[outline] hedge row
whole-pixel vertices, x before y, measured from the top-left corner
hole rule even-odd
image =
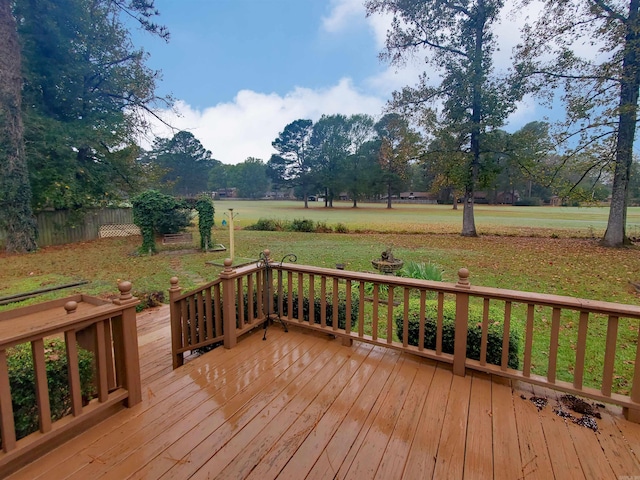
[[[278,219],[272,219],[260,218],[255,224],[245,227],[246,230],[265,231],[283,231],[298,232],[321,233],[348,233],[348,229],[345,224],[339,223],[334,226],[330,226],[325,222],[315,222],[309,219],[295,219],[291,221]]]
[[[6,350],[11,394],[17,440],[39,430],[39,420],[35,386],[35,376],[30,342]],[[71,412],[71,399],[69,390],[66,348],[64,341],[57,339],[48,339],[44,341],[45,355],[45,361],[52,421],[57,421]],[[84,401],[90,399],[95,390],[92,383],[93,375],[93,353],[78,347],[78,358],[80,375],[81,391]]]

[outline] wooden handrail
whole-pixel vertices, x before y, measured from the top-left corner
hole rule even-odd
[[[451,363],[455,374],[463,376],[468,368],[553,388],[622,406],[629,419],[640,421],[640,348],[635,351],[638,368],[634,368],[630,395],[615,394],[613,383],[617,350],[618,325],[621,320],[640,320],[640,306],[521,291],[471,285],[467,268],[460,269],[457,283],[438,282],[286,263],[271,263],[268,276],[258,264],[234,269],[229,259],[219,279],[197,290],[177,296],[172,301],[172,313],[181,317],[182,325],[196,321],[199,310],[225,307],[213,318],[223,325],[220,337],[208,338],[205,342],[224,340],[225,347],[232,348],[240,335],[265,321],[266,306],[271,306],[283,321],[340,337],[348,344],[355,340],[376,344]],[[601,378],[596,389],[584,385],[584,376],[589,326],[601,321],[594,316],[606,316],[606,339],[601,366]],[[558,379],[558,353],[563,315],[569,312],[579,317],[573,378],[572,383]],[[540,309],[551,312],[548,339],[548,357],[545,376],[534,375],[533,352],[543,347],[535,344],[534,333]],[[451,303],[455,303],[454,351],[445,346],[445,309]],[[514,329],[524,335],[518,369],[511,367],[510,349]],[[467,358],[467,329],[480,328],[480,344],[476,359]],[[497,328],[502,332],[499,342],[500,356],[489,363],[489,330]],[[418,305],[416,344],[408,342],[411,305]],[[197,298],[213,288],[217,288],[210,302],[205,295],[204,307],[189,303],[189,298]],[[470,324],[470,309],[472,304],[481,307],[482,314],[477,324]],[[426,346],[425,337],[430,320],[434,322],[434,346]],[[427,319],[426,306],[431,301],[436,313],[432,320]],[[497,306],[504,312],[499,320],[492,316]],[[371,284],[370,301],[365,298],[365,284]],[[181,352],[190,347],[184,342],[186,334],[182,331]],[[263,297],[267,291],[276,295],[277,299]],[[244,302],[246,297],[251,297],[245,311]]]
[[[135,307],[139,302],[131,293],[131,282],[120,282],[120,297],[112,302],[84,295],[76,295],[62,299],[0,313],[0,424],[2,437],[2,451],[0,455],[0,470],[10,463],[13,467],[29,460],[34,453],[54,444],[58,437],[80,430],[91,418],[101,418],[120,403],[130,407],[142,401],[140,380]],[[22,343],[30,343],[33,357],[35,385],[40,430],[20,440],[16,439],[7,361],[7,350]],[[71,403],[71,417],[53,423],[49,406],[44,339],[52,336],[63,336],[65,340]],[[93,353],[95,361],[94,379],[98,397],[83,405],[81,390],[78,357],[78,345]]]

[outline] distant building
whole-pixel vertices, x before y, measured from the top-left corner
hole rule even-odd
[[[429,192],[400,192],[400,199],[405,200],[417,200],[423,203],[437,203],[437,194]]]

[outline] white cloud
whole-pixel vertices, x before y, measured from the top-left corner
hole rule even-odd
[[[364,0],[331,0],[331,10],[328,16],[322,17],[322,28],[328,32],[333,33],[349,28],[354,20],[362,20],[365,16],[365,9],[363,4]]]
[[[296,119],[307,118],[317,121],[323,114],[350,114],[365,113],[376,116],[380,115],[385,102],[380,97],[359,93],[349,78],[343,78],[336,85],[320,90],[298,87],[285,95],[267,94],[246,90],[239,91],[233,101],[200,110],[180,101],[174,106],[178,114],[165,110],[158,112],[162,119],[178,130],[188,130],[211,152],[213,157],[225,163],[237,164],[249,157],[255,157],[267,161],[274,151],[270,144],[287,125]],[[153,136],[169,137],[175,133],[155,119],[151,119]],[[149,147],[148,139],[145,146]]]

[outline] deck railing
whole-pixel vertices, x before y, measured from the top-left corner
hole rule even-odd
[[[68,436],[92,422],[98,421],[119,408],[123,403],[129,407],[141,402],[141,393],[135,307],[139,302],[131,293],[131,282],[121,282],[119,299],[110,302],[80,294],[62,299],[0,313],[0,426],[2,445],[0,456],[0,472],[10,464],[15,469],[52,443]],[[7,358],[9,348],[30,342],[33,361],[39,430],[21,439],[16,438],[12,401]],[[70,414],[57,421],[52,420],[48,387],[45,344],[49,338],[62,338],[65,344],[71,409]],[[83,400],[78,355],[78,347],[92,351],[94,360],[93,380],[97,398]]]
[[[340,337],[348,344],[355,340],[386,346],[451,364],[455,374],[463,376],[468,368],[531,383],[621,406],[630,420],[640,421],[640,364],[639,306],[485,287],[471,286],[467,269],[460,269],[458,283],[433,282],[383,275],[271,262],[268,269],[258,264],[235,270],[228,261],[219,279],[195,291],[180,295],[177,279],[172,279],[172,318],[174,349],[174,366],[181,365],[183,352],[197,346],[219,342],[232,349],[240,335],[266,321],[268,317]],[[435,338],[432,345],[424,339],[430,335]],[[497,346],[494,336],[496,329],[500,335]],[[452,316],[454,325],[448,325],[447,319]],[[514,346],[518,353],[514,363]]]

